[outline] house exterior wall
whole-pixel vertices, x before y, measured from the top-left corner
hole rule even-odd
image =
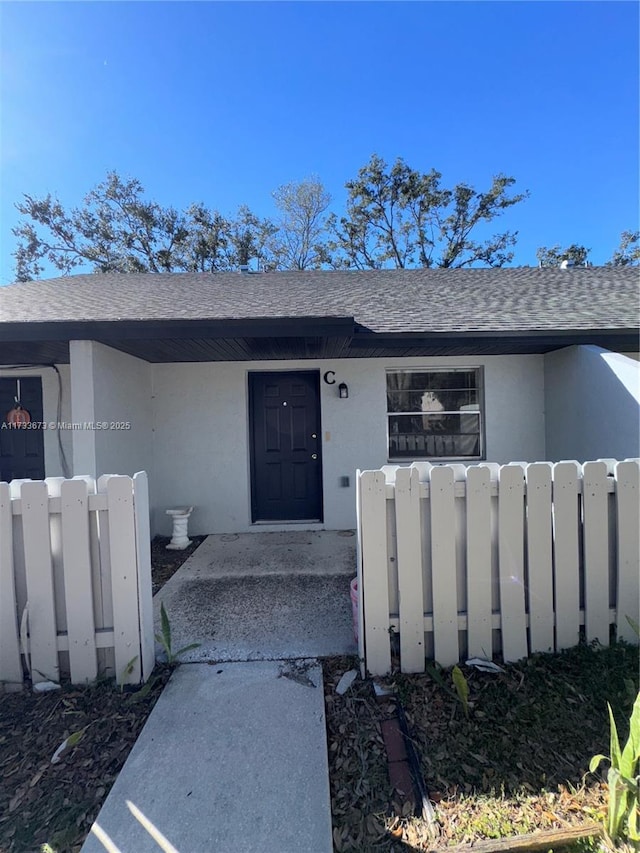
[[[71,396],[70,365],[61,364],[57,366],[59,375],[53,367],[0,368],[0,377],[18,378],[23,377],[40,377],[42,382],[43,402],[43,417],[47,427],[43,432],[45,467],[45,477],[67,476],[71,474],[72,466],[72,436],[69,430],[58,430],[58,422],[69,422],[71,418]],[[68,460],[66,472],[64,459]]]
[[[640,456],[640,365],[635,359],[594,346],[574,346],[544,355],[547,460],[575,459],[580,462],[600,458],[634,458]]]
[[[106,473],[131,475],[144,469],[152,477],[153,462],[152,447],[151,364],[93,341],[72,341],[70,347],[73,382],[72,389],[72,420],[74,424],[107,424],[105,429],[73,429],[73,465],[75,474],[90,474],[96,477]],[[117,428],[124,424],[130,424],[130,428]]]
[[[170,533],[170,524],[163,511],[170,506],[193,504],[196,508],[190,522],[191,533],[243,532],[252,529],[250,511],[249,430],[248,417],[248,373],[253,370],[268,371],[319,370],[321,377],[328,370],[335,371],[335,385],[321,383],[322,451],[325,529],[346,529],[355,527],[355,469],[376,469],[387,462],[386,409],[386,369],[484,367],[486,457],[490,462],[533,461],[545,458],[544,396],[543,356],[534,355],[516,356],[312,360],[259,362],[152,364],[153,422],[153,463],[149,471],[155,532]],[[338,383],[348,384],[349,399],[338,398]],[[350,477],[349,488],[339,485],[342,476]],[[283,529],[277,525],[260,525],[259,530]]]

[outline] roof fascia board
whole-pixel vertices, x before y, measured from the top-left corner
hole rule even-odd
[[[201,338],[282,337],[352,337],[355,325],[353,317],[331,317],[320,316],[297,318],[263,318],[216,320],[139,320],[34,322],[0,324],[0,341],[99,339],[103,341],[114,340],[163,338],[184,339]]]
[[[512,340],[522,343],[529,341],[537,343],[558,343],[564,346],[569,345],[572,340],[581,341],[586,339],[617,338],[624,340],[632,337],[640,346],[640,334],[637,328],[618,329],[597,328],[593,329],[551,330],[534,330],[512,331],[507,330],[485,331],[437,332],[364,333],[357,330],[351,343],[351,349],[366,348],[378,346],[405,348],[412,345],[421,346],[431,342],[442,346],[458,344],[462,341],[469,342],[500,339],[506,341]]]

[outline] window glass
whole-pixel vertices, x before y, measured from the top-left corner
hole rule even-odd
[[[387,400],[389,451],[389,458],[482,458],[481,369],[464,369],[453,371],[399,371],[387,373]]]

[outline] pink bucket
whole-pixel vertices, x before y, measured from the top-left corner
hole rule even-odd
[[[358,586],[357,577],[350,582],[350,594],[352,607],[353,627],[354,637],[357,644],[358,642],[359,609],[358,594]]]

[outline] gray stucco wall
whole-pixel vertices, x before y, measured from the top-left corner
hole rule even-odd
[[[549,461],[575,459],[580,462],[602,458],[626,459],[640,456],[640,365],[635,359],[594,346],[575,346],[549,353],[544,356],[546,456]]]
[[[92,423],[106,425],[104,429],[73,429],[73,466],[75,475],[89,474],[98,477],[103,474],[132,474],[145,469],[152,478],[151,367],[149,363],[93,341],[73,341],[70,346],[72,374],[72,417],[75,424]],[[129,428],[122,428],[122,424],[130,424]]]
[[[324,529],[342,529],[355,527],[355,470],[379,468],[387,462],[386,368],[484,367],[487,460],[503,463],[515,460],[544,460],[544,410],[543,357],[539,355],[514,356],[311,360],[259,362],[153,364],[153,466],[149,473],[155,531],[170,533],[169,521],[163,512],[167,507],[193,504],[196,508],[188,526],[193,534],[239,532],[254,529],[250,515],[250,486],[248,404],[248,373],[253,370],[270,371],[304,370],[335,371],[336,385],[321,384],[322,455],[324,508]],[[337,383],[348,384],[349,399],[337,397]],[[349,476],[349,488],[340,486],[340,477]],[[261,530],[278,528],[261,524]]]

